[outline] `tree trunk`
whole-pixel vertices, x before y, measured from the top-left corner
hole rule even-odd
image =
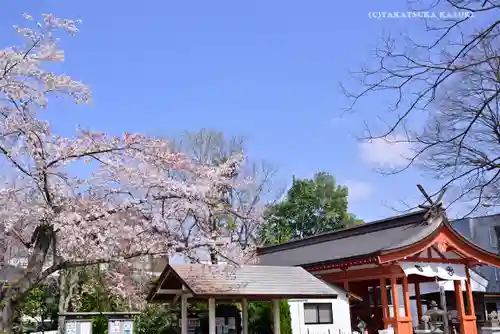
[[[59,289],[60,295],[59,294],[58,314],[60,314],[66,311],[65,309],[66,291],[66,271],[61,271],[60,274]],[[58,316],[58,332],[62,334],[64,333],[65,320],[65,316],[59,315]]]
[[[58,308],[58,313],[60,314],[68,311],[69,305],[75,289],[78,282],[79,273],[78,269],[68,269],[60,272],[60,283],[59,288],[60,294]],[[58,316],[58,332],[62,334],[66,333],[65,332],[65,316],[61,315],[62,316]]]
[[[43,269],[46,257],[54,239],[54,234],[52,227],[42,226],[38,226],[32,237],[32,241],[34,242],[33,253],[30,255],[25,273],[23,277],[16,281],[3,284],[0,294],[0,333],[4,332],[11,334],[13,331],[13,326],[15,322],[16,308],[26,295],[35,285],[39,283],[39,276]]]
[[[1,306],[0,311],[1,320],[0,318],[0,333],[12,333],[15,316],[14,312],[15,310],[15,305],[16,305],[15,301],[8,296],[5,298],[0,303]]]

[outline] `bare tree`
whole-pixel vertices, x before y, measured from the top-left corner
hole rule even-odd
[[[448,201],[452,204],[458,201],[471,205],[468,215],[482,207],[486,203],[493,205],[500,204],[500,193],[498,187],[500,175],[500,125],[499,121],[500,61],[500,0],[443,0],[431,1],[426,8],[425,1],[411,4],[413,9],[435,10],[438,16],[421,21],[428,37],[425,43],[417,42],[406,36],[384,39],[383,47],[375,50],[376,65],[371,68],[365,68],[353,75],[361,84],[361,90],[350,89],[343,85],[344,91],[351,102],[349,109],[353,109],[360,99],[378,93],[394,99],[385,111],[377,114],[384,124],[385,128],[374,133],[372,124],[366,127],[365,140],[385,140],[395,143],[407,143],[411,148],[413,153],[403,167],[384,172],[399,173],[414,165],[422,168],[442,182],[442,187],[437,192],[449,187]],[[468,13],[465,15],[450,15],[454,12]]]
[[[221,189],[222,197],[226,198],[227,205],[245,212],[249,212],[261,210],[267,205],[273,203],[280,198],[285,188],[277,182],[277,168],[265,161],[254,160],[247,158],[242,168],[230,176],[244,185],[242,187]],[[245,139],[241,136],[227,136],[222,132],[210,129],[202,129],[194,132],[185,132],[174,140],[175,146],[180,151],[190,156],[198,163],[216,166],[223,163],[233,155],[242,153],[245,149]],[[214,231],[222,229],[233,229],[231,219],[225,215],[221,215],[213,211],[208,218]],[[244,243],[255,243],[255,226],[240,226],[237,234]],[[208,251],[210,255],[210,261],[215,264],[221,255],[217,253],[216,247],[211,247]],[[192,259],[198,261],[201,254],[193,254]],[[227,242],[222,240],[214,240],[214,242]]]

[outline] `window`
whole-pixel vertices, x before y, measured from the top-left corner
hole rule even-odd
[[[500,226],[495,226],[494,229],[495,234],[496,238],[496,243],[497,251],[499,251],[500,253]]]
[[[500,286],[500,268],[498,268],[494,267],[493,269],[495,278],[496,284],[499,288]],[[493,286],[495,283],[491,282],[490,282],[489,286]]]
[[[333,322],[332,303],[304,303],[304,324],[332,324]]]

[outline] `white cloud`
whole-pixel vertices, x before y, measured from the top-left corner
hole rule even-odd
[[[349,193],[349,202],[352,202],[366,198],[372,195],[374,189],[373,188],[371,184],[365,182],[359,181],[349,180],[345,180],[347,181],[343,182],[345,186],[347,186]]]
[[[408,159],[412,157],[414,153],[413,152],[411,143],[406,142],[406,137],[400,135],[397,135],[386,138],[388,139],[379,138],[369,141],[362,142],[359,146],[360,154],[363,160],[373,165],[380,167],[388,167],[392,168],[403,167],[408,164]]]

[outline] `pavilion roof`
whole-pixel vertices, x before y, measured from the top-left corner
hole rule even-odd
[[[168,264],[164,271],[151,290],[147,298],[147,302],[166,302],[174,299],[182,293],[191,294],[190,298],[201,300],[213,297],[220,299],[230,300],[246,298],[250,300],[292,299],[297,298],[337,298],[339,290],[324,282],[300,267],[249,265],[236,266],[224,265],[190,264]],[[182,292],[182,286],[186,288]]]

